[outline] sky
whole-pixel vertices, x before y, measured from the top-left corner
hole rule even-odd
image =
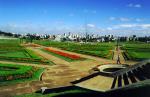
[[[120,35],[131,35],[135,34],[139,36],[146,36],[144,35],[150,36],[150,11],[149,13],[150,7],[150,0],[0,0],[0,30],[5,31],[7,31],[15,33],[28,33],[51,34],[61,34],[70,32],[75,33],[83,33],[87,32],[90,34],[100,34],[105,35],[109,34]]]

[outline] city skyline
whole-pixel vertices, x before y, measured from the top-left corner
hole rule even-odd
[[[102,34],[127,35],[131,35],[133,34],[146,36],[144,35],[150,35],[150,15],[149,11],[150,7],[149,8],[150,1],[146,0],[0,0],[0,30],[1,30],[18,33],[37,33],[52,34],[50,33],[60,34],[69,32],[84,33],[85,31],[86,26],[87,28],[87,32],[90,33],[98,34]]]

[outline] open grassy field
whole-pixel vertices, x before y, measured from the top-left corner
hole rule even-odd
[[[50,63],[46,60],[42,59],[43,58],[35,54],[36,53],[20,45],[19,39],[8,40],[6,39],[1,39],[0,42],[0,60],[8,60],[15,61],[24,62],[39,63]]]
[[[91,43],[83,44],[79,43],[65,42],[60,42],[45,40],[41,40],[37,41],[33,41],[36,43],[41,45],[55,47],[60,48],[64,50],[75,52],[79,53],[84,54],[95,56],[100,57],[111,59],[113,55],[113,52],[110,50],[114,49],[115,43]]]
[[[150,59],[150,44],[146,43],[138,42],[129,42],[122,44],[122,48],[125,52],[124,53],[124,57],[128,60],[140,60],[138,61],[143,60]]]
[[[1,64],[0,62],[0,81],[1,85],[7,84],[9,83],[13,83],[25,81],[30,80],[39,80],[39,78],[44,69],[45,68],[37,68],[30,66],[17,65],[13,64]]]

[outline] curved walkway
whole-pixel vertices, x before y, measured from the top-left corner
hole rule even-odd
[[[88,75],[89,73],[88,71],[92,68],[98,65],[103,64],[111,64],[117,62],[114,60],[109,60],[107,59],[90,56],[89,55],[79,54],[72,52],[61,50],[57,48],[51,47],[51,49],[59,50],[65,52],[78,55],[82,57],[87,58],[87,59],[82,61],[68,62],[64,60],[57,57],[51,55],[39,49],[45,47],[43,46],[39,47],[27,47],[37,53],[39,55],[49,60],[54,62],[56,65],[51,66],[43,65],[32,64],[22,63],[12,62],[0,61],[0,63],[8,63],[24,65],[40,67],[45,67],[46,69],[43,73],[41,80],[42,81],[33,81],[21,83],[16,84],[7,86],[1,86],[0,89],[0,95],[4,95],[1,97],[12,97],[13,95],[17,95],[21,94],[34,92],[38,90],[42,87],[54,88],[58,87],[71,85],[70,82]]]

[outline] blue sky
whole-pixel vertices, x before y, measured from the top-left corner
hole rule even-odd
[[[84,33],[85,31],[85,25],[87,28],[89,33],[102,34],[100,33],[107,34],[129,35],[134,34],[141,35],[150,35],[150,11],[149,13],[150,7],[150,1],[148,0],[0,0],[0,28],[1,30],[13,32],[18,33],[28,33],[26,32],[35,33],[57,33],[55,34],[67,32],[79,33]]]

